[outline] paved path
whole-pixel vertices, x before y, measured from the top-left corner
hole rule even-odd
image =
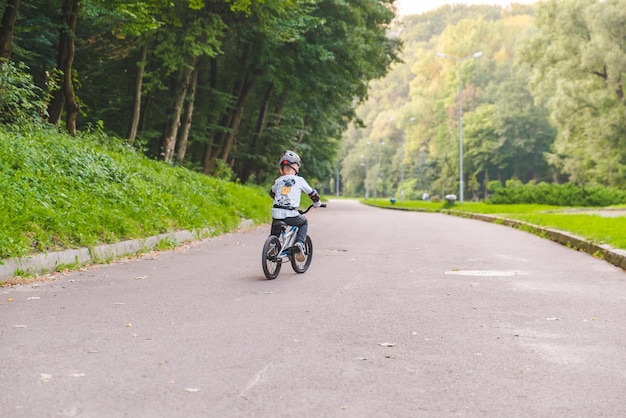
[[[626,273],[602,261],[535,236],[503,226],[438,214],[385,211],[348,201],[331,201],[327,209],[312,211],[308,216],[316,252],[311,269],[303,275],[295,275],[287,264],[276,281],[265,281],[260,266],[261,247],[268,230],[267,226],[203,241],[181,249],[68,274],[53,282],[0,290],[0,416],[21,417],[447,417],[623,416],[626,410]]]

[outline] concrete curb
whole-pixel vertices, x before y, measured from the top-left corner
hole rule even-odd
[[[9,259],[5,259],[0,262],[0,280],[5,280],[20,275],[40,275],[54,272],[66,266],[83,266],[87,264],[102,263],[122,257],[134,255],[152,250],[163,241],[179,244],[186,242],[194,241],[209,237],[212,233],[209,228],[196,231],[178,231],[141,239],[128,240],[117,243],[97,246],[91,249],[85,247],[81,248],[56,252],[44,253]],[[239,223],[238,230],[249,228],[255,224],[252,220],[244,219]]]

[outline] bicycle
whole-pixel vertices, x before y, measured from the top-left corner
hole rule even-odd
[[[306,272],[311,263],[313,255],[313,245],[311,239],[307,234],[304,245],[304,253],[305,257],[303,261],[298,261],[295,256],[294,247],[297,232],[299,228],[296,226],[290,226],[281,220],[280,225],[280,231],[278,236],[270,235],[266,240],[263,246],[262,259],[263,272],[268,280],[272,280],[277,277],[281,269],[283,263],[290,262],[294,271],[299,274]],[[310,205],[306,210],[297,210],[301,215],[306,214],[314,205]],[[319,207],[326,207],[325,203]]]

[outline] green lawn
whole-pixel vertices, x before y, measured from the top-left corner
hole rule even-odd
[[[469,213],[486,214],[524,222],[539,226],[571,233],[598,244],[606,244],[619,249],[626,249],[626,206],[622,206],[607,208],[576,208],[541,205],[494,205],[472,202],[457,203],[450,205],[439,202],[409,201],[392,203],[386,199],[370,199],[362,203],[383,207],[420,211],[437,212],[445,210],[451,210]],[[597,213],[602,211],[606,216]]]

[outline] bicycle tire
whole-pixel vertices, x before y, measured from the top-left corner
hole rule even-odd
[[[299,274],[306,272],[310,265],[312,260],[313,254],[313,246],[311,238],[307,234],[305,242],[305,260],[301,262],[297,262],[295,255],[290,258],[291,264],[294,271]]]
[[[275,279],[281,270],[282,262],[276,258],[280,254],[281,245],[280,241],[277,237],[272,235],[267,238],[263,246],[262,257],[262,266],[265,277],[269,280]]]

